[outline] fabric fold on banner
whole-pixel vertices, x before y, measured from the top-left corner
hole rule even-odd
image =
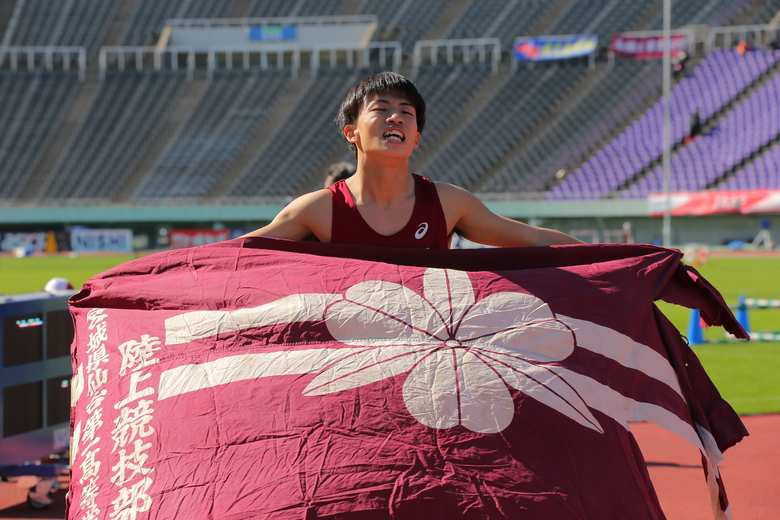
[[[658,520],[664,518],[642,456],[629,428],[632,421],[652,421],[685,438],[702,453],[703,483],[711,492],[714,519],[732,518],[718,465],[724,451],[748,434],[738,416],[718,392],[682,336],[653,304],[659,299],[701,310],[702,319],[743,339],[747,336],[716,289],[682,260],[680,251],[642,245],[593,245],[445,251],[375,247],[250,238],[158,253],[124,264],[90,279],[69,303],[74,320],[71,473],[67,518],[317,519],[349,514],[349,519],[619,519]]]

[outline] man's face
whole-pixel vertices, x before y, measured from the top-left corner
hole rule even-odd
[[[408,158],[419,145],[420,135],[417,129],[416,111],[414,106],[407,98],[394,93],[383,93],[370,95],[364,102],[358,115],[357,122],[353,125],[347,125],[344,130],[345,136],[349,142],[354,142],[360,152],[369,153],[404,155]]]

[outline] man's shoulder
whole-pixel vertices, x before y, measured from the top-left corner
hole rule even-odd
[[[304,194],[293,200],[290,204],[290,206],[295,206],[302,209],[314,206],[319,206],[331,201],[332,195],[329,189],[320,189],[315,191]]]
[[[329,212],[331,207],[331,194],[329,190],[325,189],[321,189],[316,191],[307,193],[298,197],[285,206],[285,207],[279,214],[286,219],[293,219],[298,220],[303,219],[308,221],[317,219],[326,216],[324,213]]]
[[[438,181],[433,181],[440,198],[444,197],[448,199],[452,199],[457,201],[461,201],[475,198],[474,194],[463,188],[446,182]]]

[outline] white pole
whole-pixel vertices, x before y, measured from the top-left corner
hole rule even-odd
[[[664,0],[663,7],[663,42],[663,121],[662,144],[663,154],[662,158],[663,178],[665,198],[665,205],[663,225],[663,247],[670,247],[672,242],[671,231],[671,178],[670,155],[670,100],[671,78],[671,0]]]

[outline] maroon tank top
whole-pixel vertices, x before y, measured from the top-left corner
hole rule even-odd
[[[382,235],[370,227],[361,216],[344,180],[337,182],[328,188],[332,192],[333,208],[331,242],[397,247],[406,247],[444,249],[449,248],[446,222],[435,184],[428,179],[412,173],[415,183],[415,203],[411,217],[403,229],[392,235]]]

